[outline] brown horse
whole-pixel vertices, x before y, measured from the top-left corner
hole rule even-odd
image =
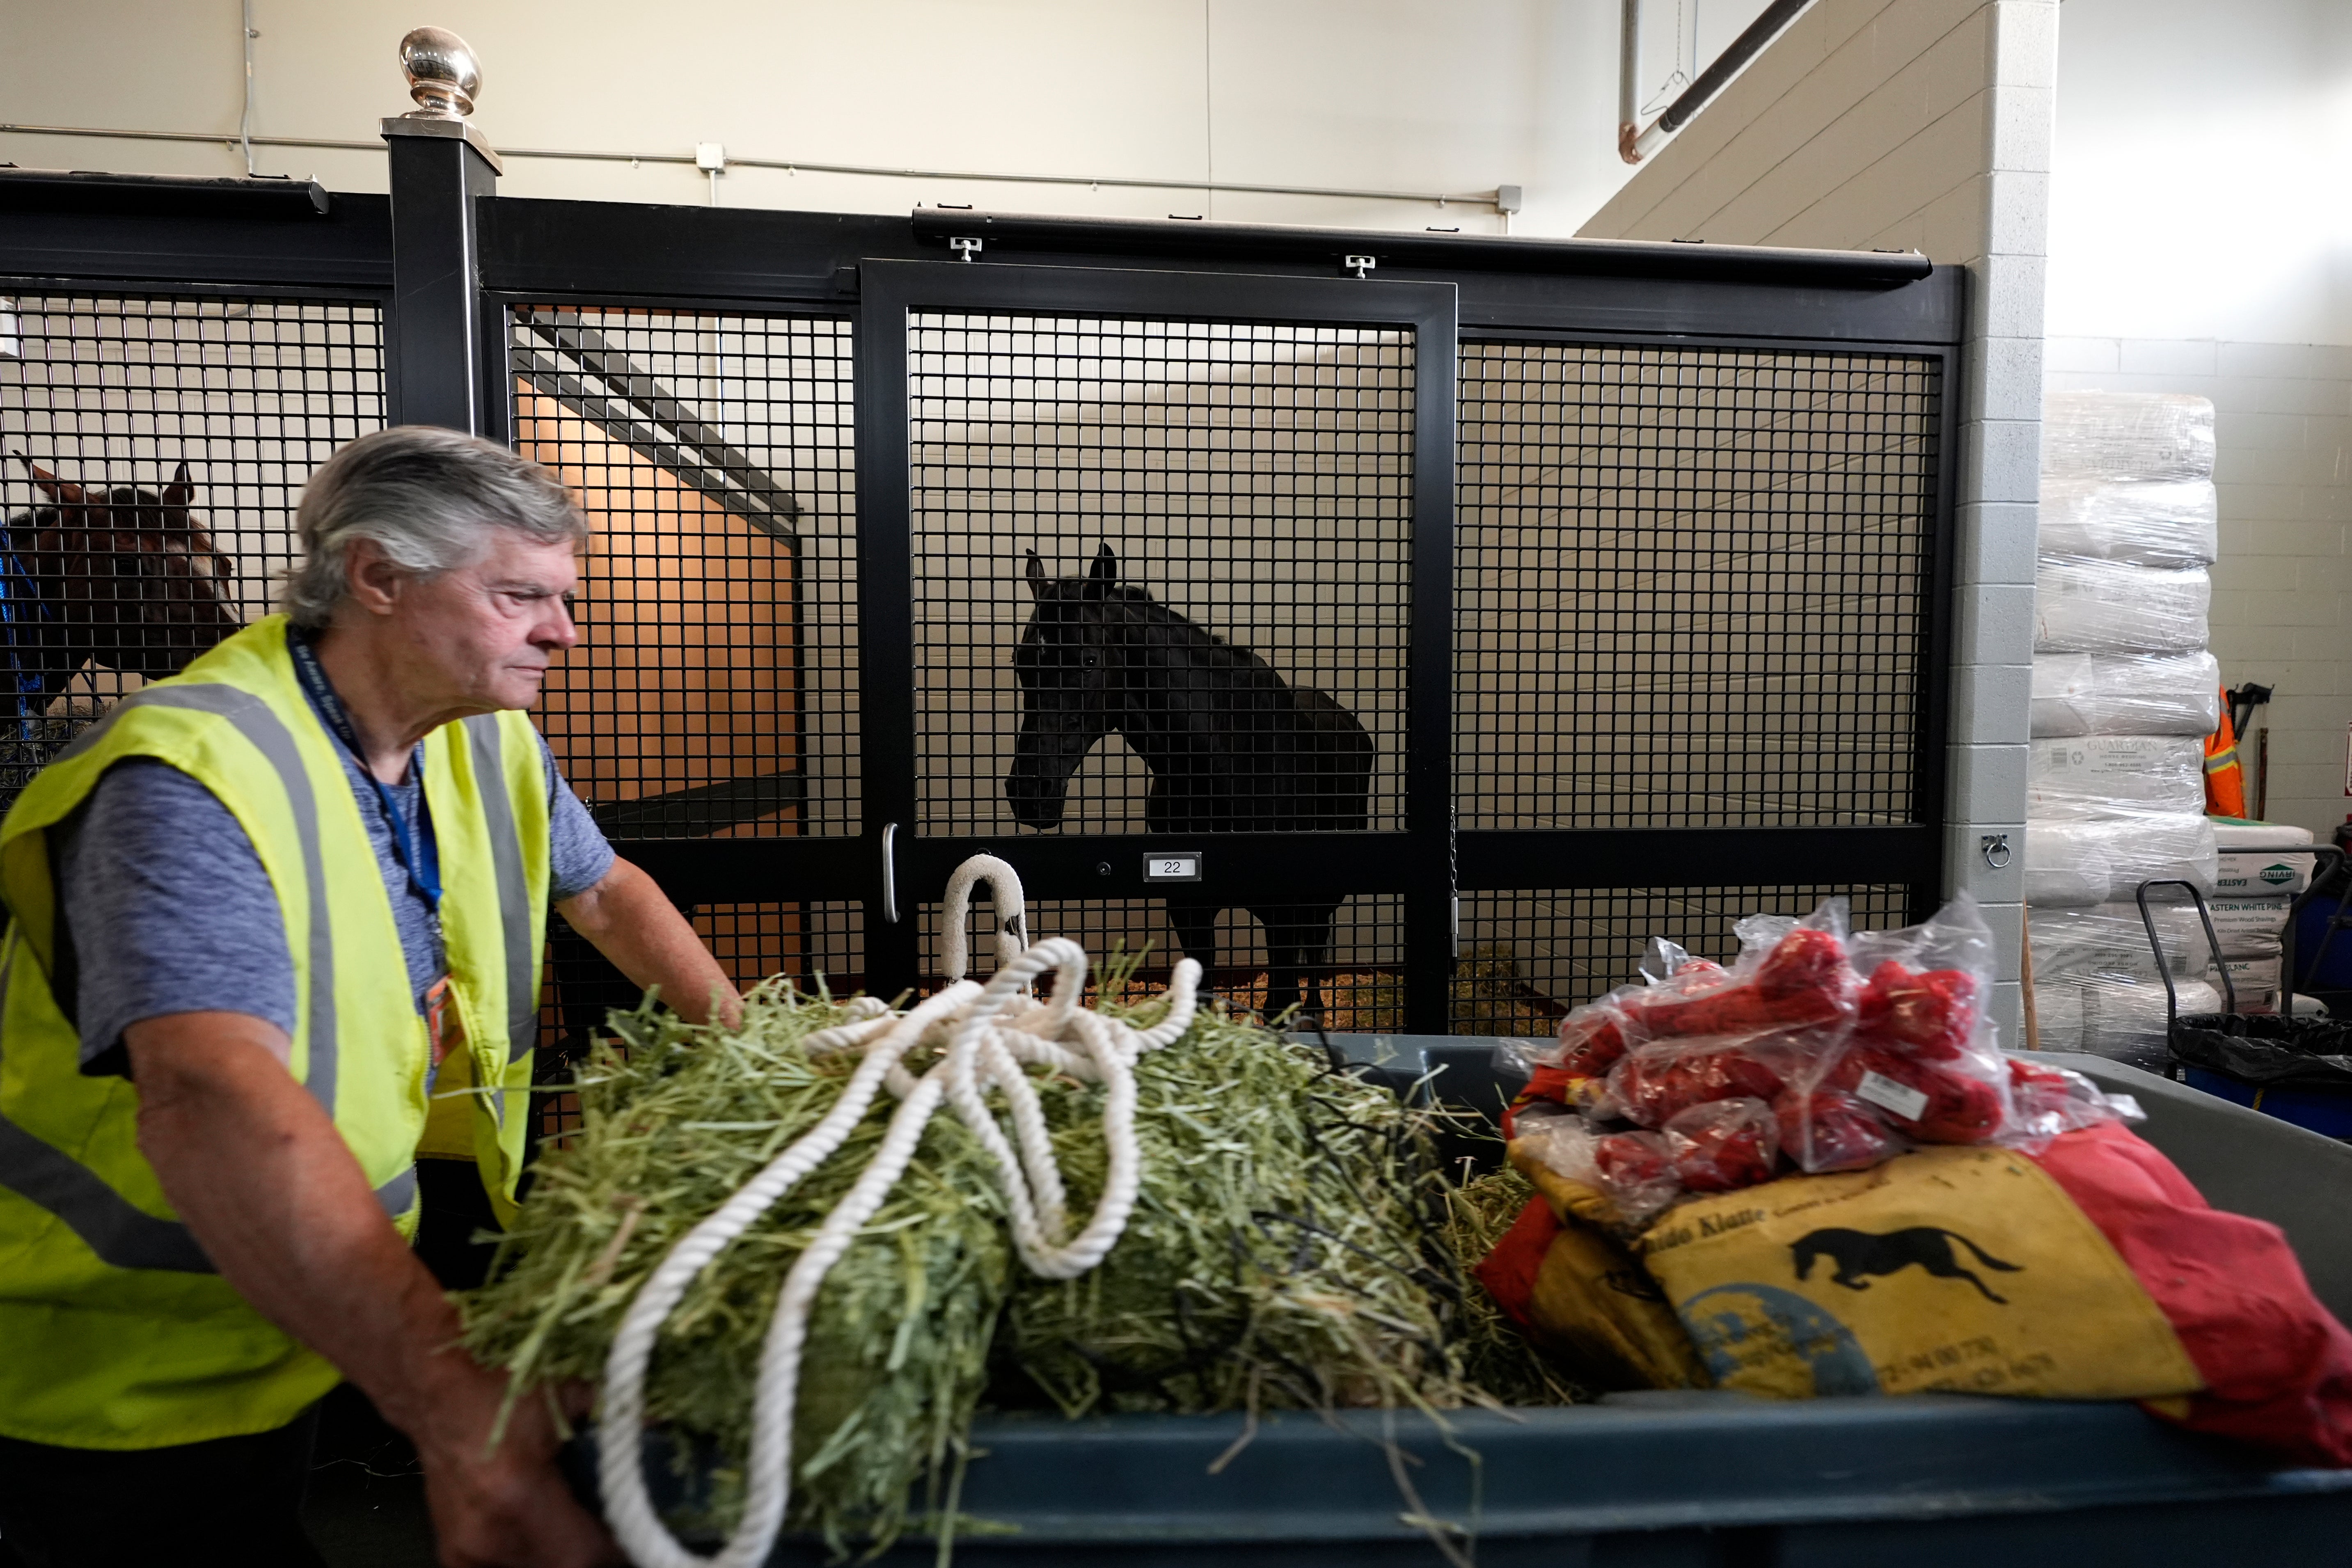
[[[152,679],[169,676],[242,626],[226,594],[235,568],[190,513],[194,490],[184,461],[161,493],[127,486],[100,489],[65,480],[18,454],[49,503],[9,518],[0,531],[0,640],[9,669],[0,671],[15,722],[0,790],[21,782],[64,744],[71,725],[43,722],[50,703],[79,670],[91,664]]]

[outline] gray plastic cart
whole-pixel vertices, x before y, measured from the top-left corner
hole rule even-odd
[[[1240,1416],[988,1417],[977,1423],[962,1508],[1006,1531],[960,1538],[957,1561],[984,1568],[1437,1564],[1444,1560],[1409,1514],[1390,1459],[1393,1443],[1425,1516],[1475,1532],[1459,1543],[1484,1568],[2076,1568],[2352,1563],[2352,1471],[2278,1470],[2247,1449],[2176,1431],[2126,1404],[2055,1403],[1945,1395],[1768,1402],[1724,1392],[1615,1395],[1590,1407],[1453,1415],[1450,1438],[1423,1418],[1377,1412],[1269,1417],[1219,1475],[1208,1468],[1244,1431]],[[2217,1205],[2278,1223],[2293,1239],[2316,1292],[2340,1317],[2352,1311],[2352,1148],[2153,1076],[2086,1055],[2041,1057],[2137,1097],[2150,1115],[2142,1129]],[[1492,1066],[1492,1040],[1352,1035],[1331,1044],[1402,1085],[1436,1067],[1441,1097],[1494,1115],[1507,1090]],[[896,1565],[935,1562],[931,1543],[908,1542],[881,1561]],[[820,1548],[787,1542],[776,1563],[821,1563]]]

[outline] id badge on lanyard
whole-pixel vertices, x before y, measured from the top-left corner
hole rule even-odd
[[[436,981],[424,997],[424,1016],[427,1026],[431,1062],[436,1069],[441,1065],[452,1043],[448,1031],[448,1005],[451,987],[449,976],[446,973]]]

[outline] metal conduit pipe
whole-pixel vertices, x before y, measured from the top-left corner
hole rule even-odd
[[[1618,142],[1621,158],[1629,164],[1639,162],[1636,142],[1640,132],[1640,76],[1643,48],[1643,0],[1621,0],[1621,61]]]
[[[987,182],[1224,194],[1228,193],[1328,197],[1430,205],[1441,209],[1453,205],[1484,207],[1501,213],[1517,211],[1519,185],[1469,192],[1386,190],[1142,177],[1008,173],[829,163],[771,158],[729,156],[728,167],[950,182]],[[248,140],[252,146],[382,153],[382,140],[249,135],[217,132],[140,130],[0,121],[0,133],[137,141],[205,143],[236,148]],[[695,153],[681,153],[500,146],[500,158],[701,166]]]
[[[1621,119],[1619,150],[1623,162],[1638,164],[1697,114],[1723,88],[1807,8],[1811,0],[1774,0],[1679,97],[1647,128],[1634,134],[1633,122],[1638,89],[1639,38],[1639,0],[1623,0],[1624,33],[1621,53]]]

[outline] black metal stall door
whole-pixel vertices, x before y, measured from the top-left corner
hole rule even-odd
[[[1101,956],[1123,946],[1153,975],[1182,952],[1204,959],[1222,994],[1275,1009],[1304,994],[1333,1026],[1443,1029],[1451,952],[1445,767],[1455,289],[1443,285],[941,263],[868,262],[861,268],[859,451],[866,827],[887,885],[865,933],[869,986],[882,994],[940,978],[940,898],[951,868],[977,851],[1003,856],[1024,879],[1032,940],[1066,933]]]

